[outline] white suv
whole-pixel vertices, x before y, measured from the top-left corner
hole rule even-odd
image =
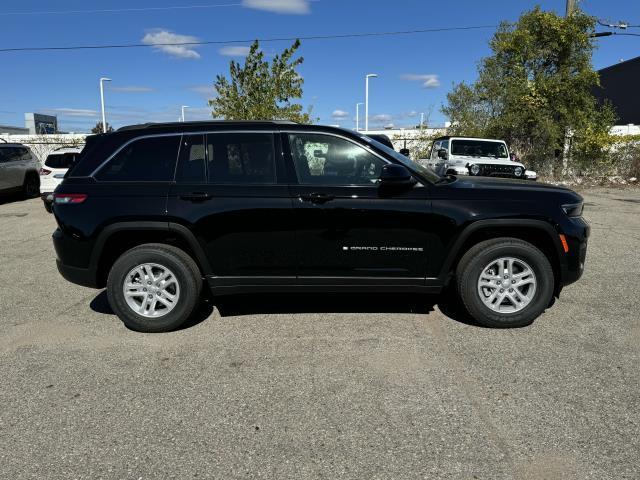
[[[6,143],[0,143],[0,192],[6,192],[21,191],[25,196],[30,198],[38,196],[40,182],[38,172],[40,165],[39,161],[29,148],[22,144]]]
[[[53,193],[57,187],[62,181],[69,168],[75,163],[82,149],[77,147],[60,147],[48,155],[43,167],[40,170],[40,185],[41,197],[48,212],[51,211],[50,207],[53,200]]]
[[[430,157],[426,164],[442,176],[448,174],[515,178],[533,180],[538,179],[535,171],[527,170],[523,164],[511,159],[506,143],[503,140],[465,137],[451,137],[447,136],[435,139],[432,146]]]

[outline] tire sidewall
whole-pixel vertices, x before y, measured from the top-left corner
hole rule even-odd
[[[461,292],[465,305],[473,316],[483,324],[495,327],[514,327],[528,325],[544,311],[553,296],[554,281],[553,272],[547,258],[539,250],[532,246],[514,245],[503,245],[491,246],[480,253],[470,261],[465,270]],[[527,306],[518,312],[510,313],[499,313],[492,310],[483,303],[478,292],[478,282],[480,275],[488,263],[501,257],[511,257],[522,260],[530,266],[536,276],[536,290],[534,298]]]
[[[176,329],[187,319],[192,312],[197,300],[197,284],[189,267],[169,252],[149,249],[126,253],[117,260],[112,268],[108,278],[107,287],[108,298],[113,310],[126,325],[133,330],[147,332],[162,332]],[[161,265],[172,271],[178,282],[180,290],[180,296],[177,304],[172,311],[163,316],[155,318],[150,318],[139,315],[130,308],[126,301],[123,291],[123,284],[129,272],[138,266],[145,263],[153,263]]]

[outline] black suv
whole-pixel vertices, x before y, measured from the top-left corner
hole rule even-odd
[[[455,288],[464,306],[480,324],[497,328],[528,325],[548,307],[564,286],[576,281],[583,272],[589,227],[582,217],[583,198],[569,189],[514,180],[447,176],[441,177],[367,136],[339,128],[283,122],[210,122],[141,125],[122,128],[115,132],[89,137],[80,158],[55,192],[53,210],[59,227],[53,234],[59,271],[70,282],[97,288],[107,287],[110,305],[129,328],[151,332],[175,329],[189,318],[199,301],[203,280],[215,295],[244,292],[301,291],[374,291],[439,293],[449,285]]]

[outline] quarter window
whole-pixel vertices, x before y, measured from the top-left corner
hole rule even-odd
[[[121,150],[97,173],[96,178],[101,181],[172,181],[174,173],[180,140],[180,136],[168,136],[164,137],[153,137],[136,140],[126,146]]]
[[[271,184],[276,183],[274,146],[273,135],[269,133],[216,133],[207,135],[207,169],[209,183],[220,184]]]
[[[386,162],[356,143],[335,136],[320,134],[295,133],[289,135],[289,142],[298,177],[301,184],[327,185],[372,185],[378,182],[382,168]]]

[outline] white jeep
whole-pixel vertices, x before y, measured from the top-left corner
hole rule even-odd
[[[527,170],[523,164],[511,159],[507,145],[504,141],[495,139],[444,136],[434,140],[431,150],[430,157],[426,162],[428,166],[441,175],[448,174],[499,177],[534,180],[538,179],[535,171]]]
[[[39,174],[40,162],[27,146],[15,143],[7,143],[0,140],[0,192],[22,191],[25,196],[30,198],[38,196],[40,183]]]

